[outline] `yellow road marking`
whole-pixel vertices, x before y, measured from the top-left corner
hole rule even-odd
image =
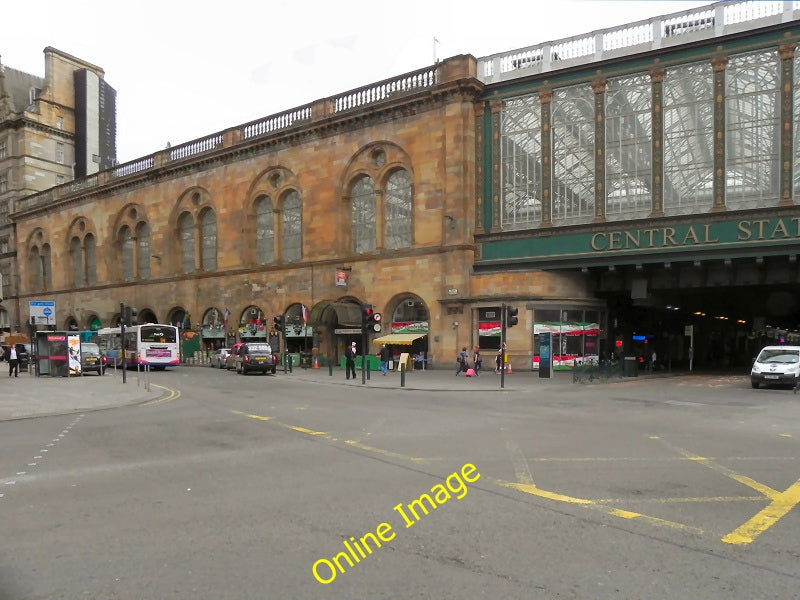
[[[348,445],[362,450],[379,454],[383,456],[410,461],[418,464],[427,463],[429,459],[408,456],[401,454],[362,444],[360,442],[352,440],[345,440],[344,443]],[[333,442],[337,442],[340,440],[324,432],[316,431],[300,426],[291,425],[275,421],[276,424],[286,429],[313,436],[319,437]],[[263,421],[274,421],[273,417],[251,414],[235,410],[231,410],[232,413],[252,419]]]
[[[688,459],[697,462],[738,482],[762,494],[768,498],[772,499],[779,495],[778,491],[747,476],[740,474],[733,470],[717,463],[712,458],[698,456],[684,449],[662,441],[664,445]]]
[[[771,527],[800,502],[800,479],[784,491],[780,492],[747,476],[742,475],[707,458],[697,456],[681,448],[662,442],[667,446],[686,457],[696,461],[760,493],[772,502],[767,506],[738,528],[721,538],[723,542],[735,545],[743,545],[751,543],[762,533]]]
[[[272,417],[260,416],[261,415],[250,414],[235,410],[231,410],[232,413],[247,417],[252,419],[264,421],[268,421],[272,420]]]
[[[149,401],[142,403],[142,406],[151,406],[160,404],[168,402],[173,400],[181,396],[181,391],[176,390],[159,385],[155,384],[150,384],[154,387],[164,390],[170,393],[166,397]]]
[[[749,544],[786,514],[800,502],[800,479],[783,492],[771,498],[772,502],[766,507],[737,529],[723,537],[722,541],[731,544],[738,545]]]
[[[278,423],[282,426],[293,430],[302,433],[315,436],[326,436],[325,432],[314,431],[309,429],[298,426],[287,425],[282,423]]]
[[[562,502],[579,505],[588,508],[602,511],[609,515],[620,518],[641,520],[657,526],[688,531],[699,534],[703,533],[702,529],[671,521],[654,517],[631,511],[605,506],[594,500],[572,497],[561,494],[543,490],[534,485],[518,483],[499,482],[502,486],[547,499]]]
[[[685,497],[663,498],[636,498],[635,503],[670,504],[686,503],[723,502],[763,501],[763,496],[760,495],[756,496],[729,496],[707,497]],[[617,498],[611,499],[596,499],[596,503],[603,503],[607,504],[614,503],[623,503],[631,499]]]
[[[409,460],[412,462],[420,464],[427,463],[429,459],[408,456],[362,444],[354,440],[345,440],[345,443],[351,446],[367,451],[372,452],[386,456],[405,460]]]
[[[535,485],[531,484],[517,483],[501,483],[501,485],[526,493],[552,500],[574,504],[589,505],[595,504],[592,500],[577,498],[572,497],[548,491],[539,488]]]
[[[517,444],[510,441],[506,443],[514,468],[517,482],[524,484],[533,485],[534,483],[526,458]]]

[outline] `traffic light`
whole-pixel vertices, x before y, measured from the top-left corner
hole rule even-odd
[[[138,314],[137,308],[125,305],[124,308],[124,324],[127,326],[131,326],[136,324],[135,318]]]
[[[519,310],[518,308],[510,306],[506,306],[506,327],[509,328],[514,326],[518,324],[519,322],[518,316]]]
[[[362,304],[362,330],[365,331],[369,330],[380,331],[381,327],[380,323],[382,318],[381,313],[375,312],[373,305],[369,304]]]
[[[280,332],[284,331],[284,315],[278,315],[273,318],[273,322],[274,328],[276,332]]]

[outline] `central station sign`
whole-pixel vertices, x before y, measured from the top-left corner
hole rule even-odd
[[[557,228],[532,231],[527,235],[515,232],[513,239],[488,240],[481,243],[481,257],[477,265],[488,265],[495,261],[501,262],[516,261],[566,264],[575,261],[590,266],[595,259],[629,257],[635,261],[652,254],[654,260],[663,260],[663,253],[691,253],[693,259],[701,251],[735,251],[744,249],[751,253],[757,250],[759,254],[785,253],[788,245],[796,245],[800,240],[800,216],[674,224],[652,227],[607,229],[600,231],[573,233],[559,233]]]

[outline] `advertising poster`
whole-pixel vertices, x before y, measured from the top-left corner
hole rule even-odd
[[[68,352],[69,374],[72,375],[82,375],[81,365],[80,340],[80,335],[68,335],[67,338]]]

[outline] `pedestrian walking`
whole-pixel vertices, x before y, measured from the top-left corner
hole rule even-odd
[[[499,373],[502,371],[503,365],[503,358],[502,349],[497,351],[498,352],[496,356],[496,364],[495,373]]]
[[[480,373],[482,366],[482,361],[480,349],[477,345],[474,350],[473,362],[475,374],[476,377],[480,375]]]
[[[466,372],[468,368],[468,361],[469,357],[465,347],[463,347],[461,352],[459,353],[457,358],[458,364],[458,369],[455,375],[458,376],[462,372]]]
[[[352,377],[355,381],[356,375],[355,365],[356,347],[356,342],[352,342],[350,346],[346,348],[345,353],[345,357],[346,379],[349,380],[352,373]]]
[[[5,355],[7,360],[9,364],[9,378],[13,373],[14,377],[18,377],[18,363],[19,365],[18,357],[15,345],[13,344],[7,348]]]
[[[386,376],[388,371],[388,363],[391,358],[392,354],[391,350],[384,344],[383,344],[379,353],[380,363],[380,369],[384,376]]]

